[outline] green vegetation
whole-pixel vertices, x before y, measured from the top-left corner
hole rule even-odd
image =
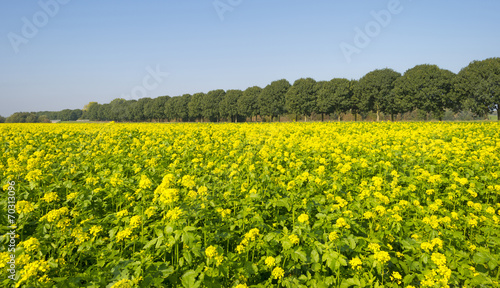
[[[371,113],[375,113],[377,121],[388,115],[393,121],[399,115],[417,112],[418,119],[428,120],[433,119],[445,120],[458,118],[449,116],[450,111],[463,120],[489,119],[488,115],[497,111],[500,103],[500,58],[491,58],[481,61],[474,61],[457,74],[434,65],[418,65],[406,71],[403,75],[391,69],[381,69],[370,72],[358,80],[335,78],[330,81],[316,81],[311,78],[302,78],[295,81],[292,85],[285,79],[275,81],[263,88],[255,86],[244,90],[215,90],[205,93],[187,94],[175,97],[165,96],[135,100],[115,99],[108,104],[100,104],[92,101],[82,109],[73,110],[67,109],[57,112],[16,113],[6,119],[5,122],[48,122],[52,120],[73,121],[79,119],[86,119],[94,121],[120,121],[125,122],[164,121],[185,122],[196,121],[213,122],[226,121],[230,122],[266,120],[280,121],[283,116],[297,120],[321,114],[321,120],[326,115],[341,120],[343,115],[351,113],[356,121],[360,114],[363,120]]]

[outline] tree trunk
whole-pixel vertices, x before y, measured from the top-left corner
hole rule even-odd
[[[381,121],[380,120],[379,110],[378,109],[376,113],[377,115],[377,122]]]
[[[341,120],[341,115],[339,112],[338,117],[338,122],[342,121]]]
[[[391,114],[391,122],[394,122],[394,114]]]
[[[298,115],[296,113],[295,118],[295,122],[298,122]]]
[[[357,113],[354,113],[355,123],[357,120]]]
[[[322,122],[324,122],[324,113],[322,113]]]
[[[307,122],[307,116],[304,116],[304,122]]]

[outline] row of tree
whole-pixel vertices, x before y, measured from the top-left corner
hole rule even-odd
[[[343,114],[351,113],[356,117],[371,112],[375,113],[378,121],[381,114],[390,115],[393,121],[396,115],[417,110],[426,115],[432,115],[440,120],[447,109],[454,112],[469,111],[478,117],[484,117],[493,112],[498,110],[500,102],[500,58],[490,58],[482,61],[473,61],[457,74],[434,65],[418,65],[406,71],[403,75],[391,69],[381,69],[370,72],[358,80],[351,80],[336,78],[329,81],[316,81],[311,78],[298,79],[292,85],[285,79],[275,81],[263,88],[255,86],[244,90],[215,90],[205,93],[187,94],[175,97],[163,96],[152,99],[144,98],[136,100],[115,99],[108,104],[88,103],[80,114],[74,110],[65,110],[58,112],[37,112],[38,116],[45,116],[50,119],[73,120],[81,118],[97,121],[233,121],[255,120],[259,116],[278,120],[285,114],[307,118],[314,114],[335,115],[340,121]],[[12,122],[9,116],[6,122]]]

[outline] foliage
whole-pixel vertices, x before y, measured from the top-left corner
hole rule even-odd
[[[317,99],[317,94],[318,86],[315,80],[311,78],[302,78],[295,81],[293,85],[288,90],[285,97],[286,99],[286,106],[288,111],[297,115],[310,116],[313,112],[317,112],[317,107],[316,103]]]
[[[418,65],[406,71],[402,77],[396,80],[393,92],[400,107],[406,107],[401,111],[410,111],[418,109],[427,113],[432,113],[441,118],[446,108],[455,109],[454,102],[451,100],[453,96],[452,91],[453,78],[456,75],[447,70],[441,69],[435,65],[425,65]]]
[[[0,124],[0,184],[4,192],[0,206],[5,215],[9,181],[15,181],[17,238],[16,263],[18,287],[443,287],[499,287],[500,179],[498,143],[500,123],[330,123],[220,124],[185,124],[169,125],[147,124]],[[0,271],[2,287],[11,287],[6,270],[8,238],[4,231],[0,237]],[[1,227],[7,227],[7,217],[0,217]]]
[[[353,86],[350,80],[340,78],[336,78],[322,84],[318,92],[317,104],[319,112],[329,114],[334,113],[338,115],[339,122],[342,113],[346,113],[349,111],[350,107],[349,103],[352,97],[353,91]]]
[[[401,74],[391,69],[385,68],[387,69],[375,70],[370,72],[361,78],[357,84],[354,92],[359,100],[359,109],[366,112],[371,111],[377,113],[377,121],[379,121],[379,116],[380,112],[391,114],[391,115],[399,113],[401,110],[396,104],[395,100],[391,93],[394,87],[394,83],[401,75]]]
[[[260,94],[258,102],[259,102],[260,110],[261,115],[265,116],[278,117],[285,113],[286,94],[288,90],[291,86],[289,82],[285,79],[281,79],[273,82],[265,87]]]
[[[458,100],[464,101],[466,107],[475,113],[480,116],[486,116],[487,114],[499,109],[500,101],[500,58],[491,58],[481,61],[474,61],[460,71],[457,76],[454,86],[454,89]],[[498,117],[500,121],[500,113]]]

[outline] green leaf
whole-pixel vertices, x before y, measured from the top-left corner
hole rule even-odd
[[[311,253],[311,258],[314,263],[319,263],[320,261],[319,254],[316,250],[312,250]]]
[[[476,252],[473,257],[473,261],[478,264],[483,264],[487,263],[490,259],[489,255],[485,253],[481,252]]]
[[[144,247],[143,249],[147,249],[149,248],[157,242],[159,238],[155,238],[155,239],[150,240]]]
[[[295,253],[301,261],[306,262],[307,262],[307,256],[305,252],[301,250],[297,250],[293,253]]]
[[[190,270],[183,274],[183,275],[181,278],[181,282],[184,288],[196,288],[200,286],[201,282],[202,281],[196,281],[196,277],[198,276],[198,273],[193,270]]]

